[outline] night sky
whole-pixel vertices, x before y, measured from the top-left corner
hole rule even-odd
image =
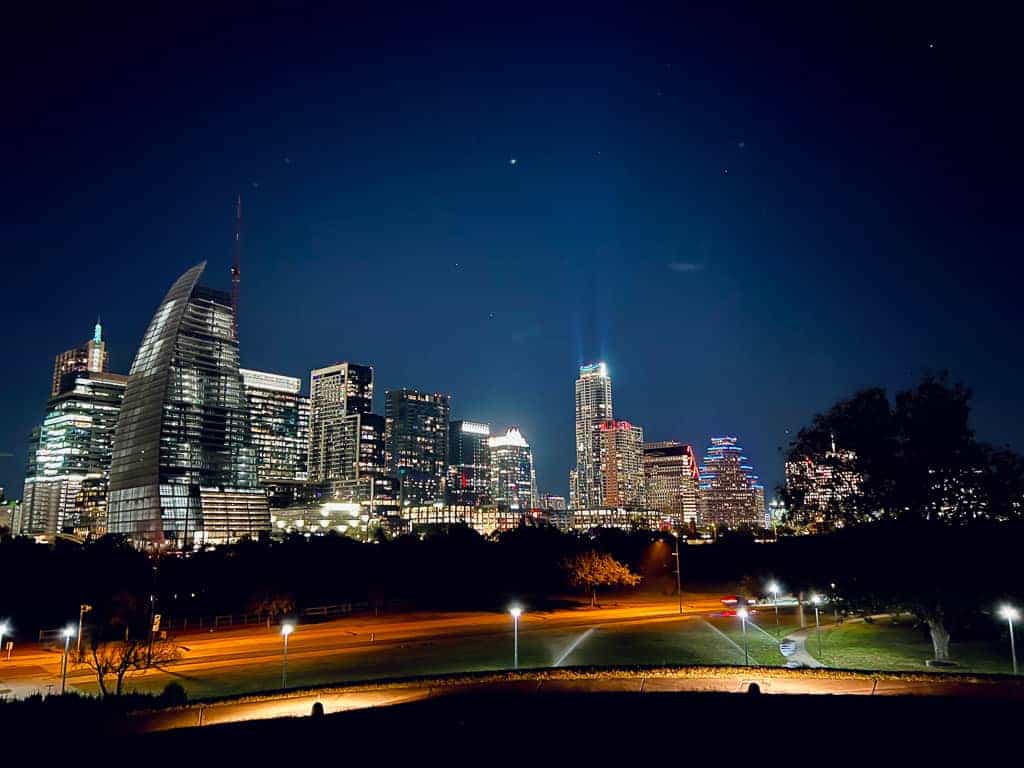
[[[308,9],[264,13],[251,3],[229,13],[176,5],[162,17],[70,15],[50,6],[44,18],[5,18],[4,172],[0,176],[5,327],[0,404],[0,483],[20,498],[28,432],[42,418],[55,353],[87,340],[100,313],[114,371],[126,372],[151,315],[172,281],[190,265],[208,259],[207,283],[228,288],[233,197],[244,195],[245,237],[240,334],[243,366],[303,376],[313,367],[344,360],[375,365],[379,412],[385,389],[405,386],[453,394],[453,417],[519,425],[534,448],[540,490],[565,494],[573,450],[573,384],[579,363],[603,358],[613,378],[616,415],[644,426],[646,438],[691,441],[702,456],[710,434],[737,434],[769,488],[782,480],[781,445],[815,413],[863,386],[904,387],[925,371],[946,369],[975,389],[978,436],[1024,449],[1018,273],[1021,252],[1020,49],[1009,20],[994,13],[943,17],[932,5],[852,4],[844,11],[779,3],[726,11],[636,10],[606,13],[595,3],[564,12],[485,3],[428,11],[352,3],[329,13]]]

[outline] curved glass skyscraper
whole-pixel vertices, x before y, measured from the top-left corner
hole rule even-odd
[[[224,543],[270,530],[267,498],[259,485],[242,378],[239,371],[238,342],[233,330],[233,311],[229,294],[200,286],[199,280],[205,268],[205,261],[187,271],[174,283],[154,315],[131,368],[116,432],[110,476],[108,531],[125,535],[139,546],[188,546],[205,543]]]

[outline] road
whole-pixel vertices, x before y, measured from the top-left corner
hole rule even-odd
[[[320,624],[301,625],[289,639],[288,676],[290,685],[310,685],[391,677],[502,669],[511,666],[512,622],[505,613],[468,612],[464,613],[421,613],[351,617]],[[715,595],[684,595],[685,611],[681,618],[674,598],[609,603],[597,609],[582,608],[526,613],[520,618],[520,661],[522,667],[547,667],[574,664],[643,663],[736,663],[732,650],[726,648],[724,657],[708,659],[703,645],[689,649],[675,647],[680,624],[689,625],[721,607]],[[184,684],[191,698],[275,689],[281,685],[282,639],[277,628],[253,627],[184,634],[174,638],[182,657],[164,668],[129,677],[129,688],[157,691],[173,679]],[[20,696],[59,688],[61,653],[32,646],[21,646],[10,662],[0,660],[0,694]],[[97,690],[92,672],[87,667],[71,665],[68,686],[88,693]]]

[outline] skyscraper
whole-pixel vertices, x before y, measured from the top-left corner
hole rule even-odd
[[[272,506],[282,506],[294,501],[296,489],[308,479],[309,425],[309,400],[300,394],[301,382],[299,378],[240,368],[249,413],[250,429],[256,455],[257,473],[260,483],[267,492]]]
[[[348,415],[371,413],[373,398],[373,367],[342,362],[329,366],[313,370],[310,375],[309,480],[314,483],[340,479],[349,471],[343,466],[359,450],[354,444],[346,445],[340,442],[345,436],[359,434],[352,424],[346,427],[342,423]]]
[[[446,487],[447,504],[476,505],[487,502],[490,498],[490,486],[491,482],[488,440],[490,436],[490,425],[485,423],[458,420],[450,422],[449,429],[448,460],[448,473]]]
[[[535,507],[537,502],[536,479],[531,449],[520,431],[514,427],[509,427],[505,434],[488,438],[488,446],[490,454],[490,494],[493,501],[502,510],[524,513]]]
[[[78,374],[85,372],[102,373],[108,371],[108,357],[102,335],[102,327],[98,318],[94,328],[94,336],[83,345],[66,351],[55,357],[50,397],[55,397],[66,388],[73,387],[75,378]]]
[[[710,445],[700,470],[700,523],[732,527],[751,526],[764,526],[766,517],[764,490],[737,441],[736,436],[710,437]]]
[[[51,537],[65,530],[102,535],[106,530],[107,491],[115,429],[125,393],[127,376],[86,370],[75,373],[63,372],[58,394],[49,400],[42,424],[34,430],[31,438],[23,497],[22,534]]]
[[[604,488],[601,473],[601,445],[600,424],[613,419],[612,398],[612,388],[606,365],[602,362],[581,366],[575,385],[575,429],[576,467],[570,474],[570,506],[575,509],[592,509],[604,506],[603,495]]]
[[[224,543],[270,530],[268,500],[259,485],[256,458],[238,360],[238,343],[233,331],[233,313],[229,294],[199,285],[205,261],[184,273],[173,285],[158,308],[144,336],[129,375],[114,448],[110,480],[108,531],[123,534],[140,546],[189,546],[195,543]]]
[[[643,451],[643,429],[624,420],[609,420],[602,423],[599,428],[601,443],[601,474],[603,489],[602,506],[630,509],[642,509],[645,505]]]
[[[415,506],[443,501],[444,478],[447,467],[447,452],[450,400],[449,395],[424,393],[409,389],[387,391],[385,402],[386,434],[386,459],[389,472],[397,476],[399,480],[402,506]]]
[[[679,524],[696,523],[698,518],[698,493],[700,478],[698,464],[691,446],[673,441],[645,443],[643,457],[647,505]]]

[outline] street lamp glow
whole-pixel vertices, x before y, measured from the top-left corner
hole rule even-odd
[[[0,636],[8,634],[9,630],[9,625],[7,621],[0,623]]]
[[[768,590],[773,593],[778,593],[780,588],[777,582],[771,582],[768,586]]]
[[[742,619],[746,619],[749,615],[748,610],[744,607],[740,607],[737,611],[737,615]]]
[[[295,626],[293,623],[287,622],[282,624],[281,629],[281,634],[286,637],[294,632]]]
[[[1019,617],[1019,612],[1015,607],[1008,604],[1005,604],[999,607],[999,616],[1004,619],[1010,621],[1016,621]],[[0,631],[4,631],[1,628]]]
[[[62,630],[62,637],[69,638],[75,636],[75,628],[69,625]]]
[[[814,605],[819,605],[822,601],[821,595],[815,594],[811,596],[811,600]]]
[[[509,612],[513,618],[514,632],[514,669],[518,669],[519,664],[518,649],[518,629],[519,619],[523,611],[521,606],[517,605],[514,605],[509,608]]]
[[[1013,605],[1005,604],[999,608],[999,613],[1002,618],[1006,620],[1008,624],[1012,666],[1012,671],[1014,675],[1018,675],[1018,668],[1015,644],[1014,631],[1014,621],[1018,619],[1020,613]]]

